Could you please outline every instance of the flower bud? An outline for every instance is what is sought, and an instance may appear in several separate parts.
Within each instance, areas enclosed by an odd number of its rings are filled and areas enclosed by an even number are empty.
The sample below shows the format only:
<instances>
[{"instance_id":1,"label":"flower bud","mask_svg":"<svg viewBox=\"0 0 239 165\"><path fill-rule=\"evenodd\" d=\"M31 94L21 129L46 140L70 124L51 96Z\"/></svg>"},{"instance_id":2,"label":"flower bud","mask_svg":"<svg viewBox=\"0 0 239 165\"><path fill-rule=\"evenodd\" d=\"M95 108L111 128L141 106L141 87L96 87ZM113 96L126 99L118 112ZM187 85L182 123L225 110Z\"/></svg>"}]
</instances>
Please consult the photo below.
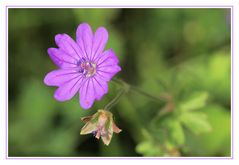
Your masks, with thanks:
<instances>
[{"instance_id":1,"label":"flower bud","mask_svg":"<svg viewBox=\"0 0 239 165\"><path fill-rule=\"evenodd\" d=\"M105 110L99 109L98 112L91 116L83 117L81 120L86 123L81 130L81 133L79 134L83 135L92 133L98 139L100 139L100 136L105 145L109 145L110 142L113 135L113 132L117 133L121 132L121 128L120 130L116 125L113 120L113 116L111 112Z\"/></svg>"}]
</instances>

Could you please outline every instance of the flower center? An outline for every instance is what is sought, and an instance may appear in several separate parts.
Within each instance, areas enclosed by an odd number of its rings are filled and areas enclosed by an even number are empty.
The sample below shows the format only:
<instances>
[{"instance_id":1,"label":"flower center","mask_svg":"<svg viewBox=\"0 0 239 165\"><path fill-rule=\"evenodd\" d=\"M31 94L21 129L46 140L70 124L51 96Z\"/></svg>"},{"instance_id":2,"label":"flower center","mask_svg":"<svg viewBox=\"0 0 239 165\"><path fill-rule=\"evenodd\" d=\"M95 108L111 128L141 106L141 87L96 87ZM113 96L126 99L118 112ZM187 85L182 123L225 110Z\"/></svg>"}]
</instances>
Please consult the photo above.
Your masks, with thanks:
<instances>
[{"instance_id":1,"label":"flower center","mask_svg":"<svg viewBox=\"0 0 239 165\"><path fill-rule=\"evenodd\" d=\"M86 77L92 77L96 72L96 64L91 62L85 61L86 60L82 61L79 65L80 69L80 73L81 71L85 76Z\"/></svg>"}]
</instances>

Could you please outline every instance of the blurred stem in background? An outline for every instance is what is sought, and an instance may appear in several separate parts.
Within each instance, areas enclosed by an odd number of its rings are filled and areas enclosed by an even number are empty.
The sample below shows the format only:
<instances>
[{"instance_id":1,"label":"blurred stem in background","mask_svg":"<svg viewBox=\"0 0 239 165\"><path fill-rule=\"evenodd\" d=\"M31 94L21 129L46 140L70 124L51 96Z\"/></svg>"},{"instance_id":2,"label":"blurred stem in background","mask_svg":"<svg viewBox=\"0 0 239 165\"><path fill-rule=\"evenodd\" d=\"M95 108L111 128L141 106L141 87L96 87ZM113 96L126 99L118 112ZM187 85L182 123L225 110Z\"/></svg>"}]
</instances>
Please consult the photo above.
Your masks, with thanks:
<instances>
[{"instance_id":1,"label":"blurred stem in background","mask_svg":"<svg viewBox=\"0 0 239 165\"><path fill-rule=\"evenodd\" d=\"M116 97L111 100L104 108L104 110L110 110L114 105L118 103L122 95L123 96L127 91L127 89L124 88L120 89L120 90L116 96Z\"/></svg>"},{"instance_id":2,"label":"blurred stem in background","mask_svg":"<svg viewBox=\"0 0 239 165\"><path fill-rule=\"evenodd\" d=\"M142 89L125 82L125 81L121 79L113 78L113 82L114 82L122 87L114 99L109 102L104 108L105 110L109 110L111 108L116 104L119 102L121 96L122 96L130 90L131 90L148 98L158 102L158 101L161 102L161 101L168 102L172 100L171 96L167 94L160 95L159 97L151 94L150 93L145 91Z\"/></svg>"}]
</instances>

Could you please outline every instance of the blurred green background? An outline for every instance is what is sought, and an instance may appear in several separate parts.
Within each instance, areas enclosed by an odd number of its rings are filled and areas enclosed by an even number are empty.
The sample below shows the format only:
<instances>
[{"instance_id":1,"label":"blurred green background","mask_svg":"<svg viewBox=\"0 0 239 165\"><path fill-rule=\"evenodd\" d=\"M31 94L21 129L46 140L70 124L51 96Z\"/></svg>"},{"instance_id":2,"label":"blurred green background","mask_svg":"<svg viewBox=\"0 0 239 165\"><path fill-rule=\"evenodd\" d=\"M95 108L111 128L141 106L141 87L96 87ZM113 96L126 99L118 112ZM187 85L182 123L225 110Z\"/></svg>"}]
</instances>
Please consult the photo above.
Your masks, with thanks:
<instances>
[{"instance_id":1,"label":"blurred green background","mask_svg":"<svg viewBox=\"0 0 239 165\"><path fill-rule=\"evenodd\" d=\"M17 9L11 8L9 12L8 21L9 53L8 57L9 85L9 110L8 117L9 121L8 144L9 156L158 156L231 156L231 34L230 9L115 9L27 9L21 8ZM113 48L120 60L121 72L116 76L156 96L168 96L168 101L155 101L131 91L124 95L116 106L111 109L116 123L123 131L119 134L114 134L111 144L107 147L101 141L97 141L92 135L80 136L80 130L83 125L80 118L94 113L105 105L117 94L118 86L110 82L109 93L100 101L96 102L90 110L84 110L79 106L78 97L66 102L58 102L52 97L56 88L44 85L43 80L45 75L56 67L47 55L47 48L55 47L54 36L59 33L66 33L75 38L75 32L78 25L83 22L89 23L95 32L97 27L102 26L107 27L109 34L109 40L106 48Z\"/></svg>"}]
</instances>

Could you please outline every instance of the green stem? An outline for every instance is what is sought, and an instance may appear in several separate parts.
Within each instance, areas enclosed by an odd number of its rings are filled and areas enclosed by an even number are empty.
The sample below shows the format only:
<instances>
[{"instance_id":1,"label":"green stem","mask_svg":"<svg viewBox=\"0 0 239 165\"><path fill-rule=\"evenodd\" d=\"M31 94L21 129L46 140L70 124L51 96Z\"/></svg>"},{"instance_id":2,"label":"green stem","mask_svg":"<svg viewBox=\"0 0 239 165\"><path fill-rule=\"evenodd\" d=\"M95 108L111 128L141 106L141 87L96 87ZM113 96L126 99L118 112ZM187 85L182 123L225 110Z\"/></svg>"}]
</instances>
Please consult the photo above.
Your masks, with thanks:
<instances>
[{"instance_id":1,"label":"green stem","mask_svg":"<svg viewBox=\"0 0 239 165\"><path fill-rule=\"evenodd\" d=\"M112 108L113 106L119 102L120 98L126 91L124 88L122 88L113 100L110 101L104 108L104 110L108 110Z\"/></svg>"},{"instance_id":2,"label":"green stem","mask_svg":"<svg viewBox=\"0 0 239 165\"><path fill-rule=\"evenodd\" d=\"M142 95L152 99L156 101L166 101L166 98L162 97L155 96L137 87L133 86L132 86L129 88L133 90L133 91L138 93Z\"/></svg>"},{"instance_id":3,"label":"green stem","mask_svg":"<svg viewBox=\"0 0 239 165\"><path fill-rule=\"evenodd\" d=\"M140 94L144 96L152 99L156 101L167 101L169 100L168 96L164 95L166 96L155 96L139 88L132 85L130 85L124 81L122 80L117 79L113 79L113 81L123 86L126 86L124 85L128 86L129 89Z\"/></svg>"},{"instance_id":4,"label":"green stem","mask_svg":"<svg viewBox=\"0 0 239 165\"><path fill-rule=\"evenodd\" d=\"M139 88L132 85L130 85L124 81L119 79L115 79L114 77L113 82L114 82L121 85L122 87L122 88L118 93L115 98L108 103L104 108L105 110L109 110L110 109L116 104L119 102L121 96L130 90L131 90L140 94L144 96L154 100L158 102L159 101L164 101L168 102L170 100L169 96L165 95L166 96L155 96Z\"/></svg>"}]
</instances>

